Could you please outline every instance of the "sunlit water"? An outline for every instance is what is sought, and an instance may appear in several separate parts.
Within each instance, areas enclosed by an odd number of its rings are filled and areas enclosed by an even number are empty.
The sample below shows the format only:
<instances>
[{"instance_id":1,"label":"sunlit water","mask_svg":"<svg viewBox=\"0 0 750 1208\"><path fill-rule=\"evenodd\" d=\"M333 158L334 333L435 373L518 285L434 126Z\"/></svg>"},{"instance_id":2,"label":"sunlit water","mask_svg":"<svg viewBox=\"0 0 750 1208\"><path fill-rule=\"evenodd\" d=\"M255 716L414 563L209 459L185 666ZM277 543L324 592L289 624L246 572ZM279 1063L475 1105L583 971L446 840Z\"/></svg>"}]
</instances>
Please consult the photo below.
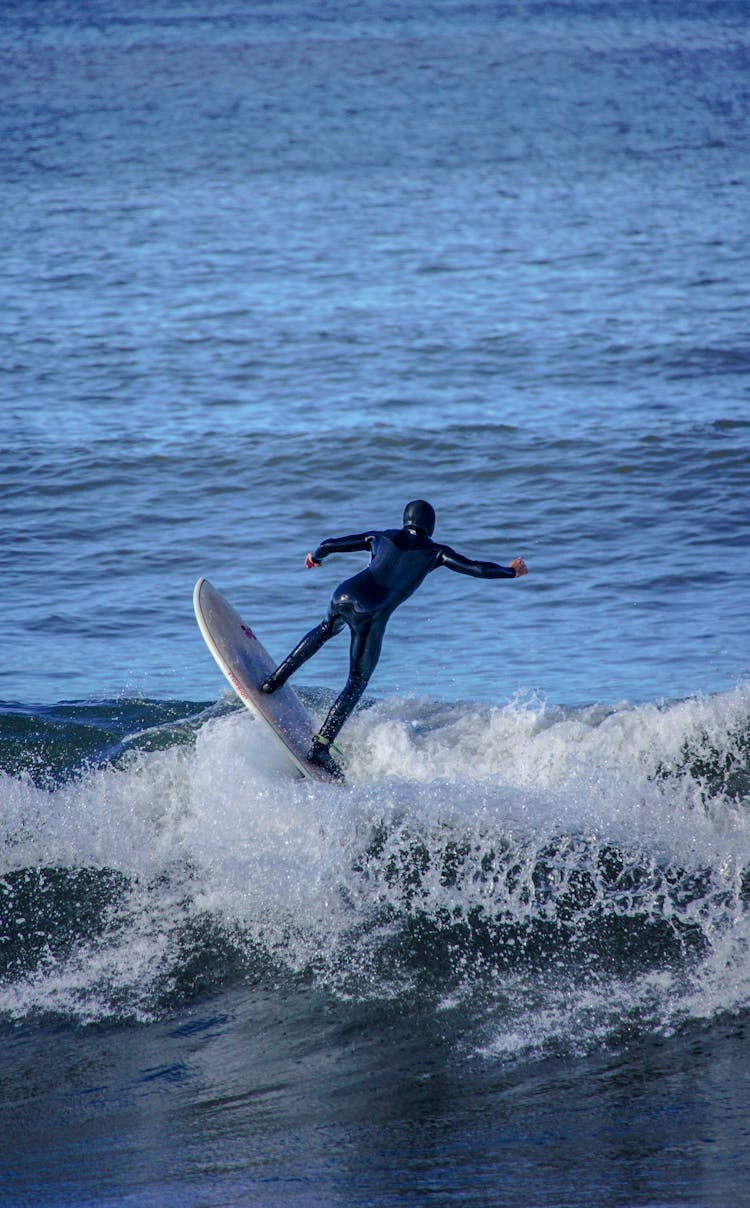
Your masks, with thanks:
<instances>
[{"instance_id":1,"label":"sunlit water","mask_svg":"<svg viewBox=\"0 0 750 1208\"><path fill-rule=\"evenodd\" d=\"M742 4L451 6L213 6L156 2L145 7L7 4L0 22L0 170L5 190L0 469L4 622L0 680L0 952L2 1196L8 1203L135 1204L740 1204L748 1196L748 642L748 126L745 96L750 33ZM324 537L399 523L404 502L418 495L435 503L439 537L469 556L529 562L522 582L480 582L439 570L394 617L365 703L340 736L349 761L345 788L300 783L221 679L192 617L191 590L201 574L223 590L279 658L323 615L332 587L362 564L353 554L306 573L303 555ZM297 685L316 720L346 677L344 636L304 668Z\"/></svg>"}]
</instances>

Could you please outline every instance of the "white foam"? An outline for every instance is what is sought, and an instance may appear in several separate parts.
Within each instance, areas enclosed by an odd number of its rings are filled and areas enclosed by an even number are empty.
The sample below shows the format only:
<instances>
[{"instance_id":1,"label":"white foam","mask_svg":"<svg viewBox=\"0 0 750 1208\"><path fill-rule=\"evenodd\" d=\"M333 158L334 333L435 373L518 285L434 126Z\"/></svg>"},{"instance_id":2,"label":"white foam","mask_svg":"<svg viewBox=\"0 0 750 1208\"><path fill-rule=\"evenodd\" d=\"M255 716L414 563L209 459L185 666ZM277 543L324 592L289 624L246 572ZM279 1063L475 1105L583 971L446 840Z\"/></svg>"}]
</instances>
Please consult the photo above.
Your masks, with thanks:
<instances>
[{"instance_id":1,"label":"white foam","mask_svg":"<svg viewBox=\"0 0 750 1208\"><path fill-rule=\"evenodd\" d=\"M282 755L244 709L207 720L192 745L131 752L120 764L102 767L49 791L6 775L0 782L4 836L0 875L35 867L110 869L128 877L127 924L81 944L63 960L50 959L0 989L0 1009L19 1016L33 1009L67 1011L82 1020L123 1013L147 1017L175 954L175 926L204 915L238 932L291 970L309 969L334 992L384 995L404 992L405 971L376 972L380 946L415 909L432 918L503 917L519 923L554 916L559 901L587 876L593 885L591 901L577 907L581 927L596 911L653 917L698 929L706 949L686 984L683 972L649 970L622 984L548 987L533 1008L510 977L496 990L510 1005L486 1052L508 1052L575 1029L574 1018L589 1021L580 1034L612 1030L609 1005L614 994L622 1010L668 1022L692 1013L703 1016L747 1003L750 983L744 960L748 939L742 877L750 862L750 823L741 803L684 773L685 748L726 750L750 715L748 690L675 704L565 711L531 700L495 709L393 699L358 713L343 736L350 756L348 787L298 781ZM610 848L619 851L625 870L641 878L638 886L604 876L600 858ZM549 861L549 885L539 889L540 859ZM704 888L682 893L690 877L704 875Z\"/></svg>"}]
</instances>

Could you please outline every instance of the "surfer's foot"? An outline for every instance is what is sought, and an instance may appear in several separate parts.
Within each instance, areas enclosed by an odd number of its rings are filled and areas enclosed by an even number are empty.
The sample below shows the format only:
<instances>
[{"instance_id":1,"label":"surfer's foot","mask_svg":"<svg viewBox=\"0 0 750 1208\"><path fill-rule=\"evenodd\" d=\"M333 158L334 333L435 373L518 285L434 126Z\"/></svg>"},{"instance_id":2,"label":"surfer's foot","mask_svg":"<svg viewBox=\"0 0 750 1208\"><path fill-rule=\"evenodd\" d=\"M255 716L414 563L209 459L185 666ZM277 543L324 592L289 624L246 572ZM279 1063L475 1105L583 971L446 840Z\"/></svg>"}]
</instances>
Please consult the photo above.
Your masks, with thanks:
<instances>
[{"instance_id":1,"label":"surfer's foot","mask_svg":"<svg viewBox=\"0 0 750 1208\"><path fill-rule=\"evenodd\" d=\"M281 685L281 683L275 679L273 674L260 685L260 690L265 694L273 694Z\"/></svg>"},{"instance_id":2,"label":"surfer's foot","mask_svg":"<svg viewBox=\"0 0 750 1208\"><path fill-rule=\"evenodd\" d=\"M307 757L310 762L320 767L331 775L334 780L341 781L345 780L342 769L331 753L329 742L315 734Z\"/></svg>"}]
</instances>

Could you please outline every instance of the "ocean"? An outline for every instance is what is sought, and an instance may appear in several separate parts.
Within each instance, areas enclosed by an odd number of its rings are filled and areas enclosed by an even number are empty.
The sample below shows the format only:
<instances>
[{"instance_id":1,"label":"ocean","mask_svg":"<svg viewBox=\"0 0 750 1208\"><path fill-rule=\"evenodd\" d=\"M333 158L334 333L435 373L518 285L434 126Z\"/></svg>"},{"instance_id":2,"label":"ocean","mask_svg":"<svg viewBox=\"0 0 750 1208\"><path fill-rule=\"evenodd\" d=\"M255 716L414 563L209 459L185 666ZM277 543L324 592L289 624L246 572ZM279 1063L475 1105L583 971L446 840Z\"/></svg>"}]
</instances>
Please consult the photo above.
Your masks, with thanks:
<instances>
[{"instance_id":1,"label":"ocean","mask_svg":"<svg viewBox=\"0 0 750 1208\"><path fill-rule=\"evenodd\" d=\"M750 14L744 0L415 0L247 0L5 0L0 13L1 346L0 941L0 1201L11 1206L496 1205L502 1208L731 1208L750 1203L750 337ZM348 760L345 787L301 781L219 674L194 621L191 590L205 574L280 659L325 613L332 588L363 565L362 554L337 555L309 573L303 559L323 538L400 524L404 504L420 496L437 508L436 537L473 558L529 563L522 581L479 581L439 569L391 619L377 673L339 740ZM316 722L345 682L348 644L341 634L294 679Z\"/></svg>"}]
</instances>

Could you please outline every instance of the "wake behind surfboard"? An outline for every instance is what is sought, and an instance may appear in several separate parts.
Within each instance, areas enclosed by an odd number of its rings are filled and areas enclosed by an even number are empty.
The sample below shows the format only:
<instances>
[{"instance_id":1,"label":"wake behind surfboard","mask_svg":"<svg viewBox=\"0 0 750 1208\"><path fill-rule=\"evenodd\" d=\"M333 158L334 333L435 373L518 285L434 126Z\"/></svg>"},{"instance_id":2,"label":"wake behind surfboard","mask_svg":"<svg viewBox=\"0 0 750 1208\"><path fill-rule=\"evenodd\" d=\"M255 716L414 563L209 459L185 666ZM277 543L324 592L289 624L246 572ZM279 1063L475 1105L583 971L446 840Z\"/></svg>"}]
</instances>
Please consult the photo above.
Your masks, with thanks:
<instances>
[{"instance_id":1,"label":"wake behind surfboard","mask_svg":"<svg viewBox=\"0 0 750 1208\"><path fill-rule=\"evenodd\" d=\"M213 586L203 576L196 584L193 597L195 615L205 641L220 668L250 712L268 727L272 735L286 753L300 774L310 779L333 782L334 778L329 772L307 759L314 732L312 722L303 704L292 688L287 683L268 696L259 687L275 668L276 664L251 629Z\"/></svg>"}]
</instances>

